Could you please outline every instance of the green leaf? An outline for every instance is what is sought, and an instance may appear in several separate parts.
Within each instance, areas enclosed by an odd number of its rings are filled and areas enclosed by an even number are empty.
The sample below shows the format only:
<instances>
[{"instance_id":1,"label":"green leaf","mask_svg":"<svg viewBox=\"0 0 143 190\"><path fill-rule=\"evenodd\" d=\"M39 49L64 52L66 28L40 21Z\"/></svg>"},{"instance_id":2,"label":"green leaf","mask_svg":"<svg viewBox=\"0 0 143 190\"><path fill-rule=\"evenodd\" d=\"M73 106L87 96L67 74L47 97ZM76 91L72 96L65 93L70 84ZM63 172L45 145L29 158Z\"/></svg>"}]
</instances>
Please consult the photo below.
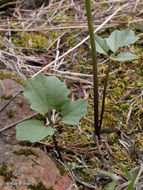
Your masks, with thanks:
<instances>
[{"instance_id":1,"label":"green leaf","mask_svg":"<svg viewBox=\"0 0 143 190\"><path fill-rule=\"evenodd\" d=\"M130 183L127 189L128 190L133 190L134 184L140 170L140 168L138 168L135 173L135 174Z\"/></svg>"},{"instance_id":2,"label":"green leaf","mask_svg":"<svg viewBox=\"0 0 143 190\"><path fill-rule=\"evenodd\" d=\"M132 178L128 170L124 165L123 168L123 169L126 176L124 177L126 177L129 182Z\"/></svg>"},{"instance_id":3,"label":"green leaf","mask_svg":"<svg viewBox=\"0 0 143 190\"><path fill-rule=\"evenodd\" d=\"M138 59L138 56L135 55L131 53L127 52L123 52L119 54L115 57L109 57L113 60L118 61L127 61L131 60Z\"/></svg>"},{"instance_id":4,"label":"green leaf","mask_svg":"<svg viewBox=\"0 0 143 190\"><path fill-rule=\"evenodd\" d=\"M113 174L112 174L109 172L102 170L96 170L96 172L102 175L108 176L109 177L113 179Z\"/></svg>"},{"instance_id":5,"label":"green leaf","mask_svg":"<svg viewBox=\"0 0 143 190\"><path fill-rule=\"evenodd\" d=\"M128 28L122 31L117 30L113 31L109 37L107 38L106 39L107 44L111 51L115 52L117 51L119 47L127 46L127 45L135 43L139 38L135 36L133 31L130 29Z\"/></svg>"},{"instance_id":6,"label":"green leaf","mask_svg":"<svg viewBox=\"0 0 143 190\"><path fill-rule=\"evenodd\" d=\"M117 180L113 180L109 185L106 190L114 190L118 182Z\"/></svg>"},{"instance_id":7,"label":"green leaf","mask_svg":"<svg viewBox=\"0 0 143 190\"><path fill-rule=\"evenodd\" d=\"M96 48L97 53L98 52L106 55L107 54L109 49L107 43L105 39L103 39L95 34L95 38Z\"/></svg>"},{"instance_id":8,"label":"green leaf","mask_svg":"<svg viewBox=\"0 0 143 190\"><path fill-rule=\"evenodd\" d=\"M25 121L21 123L16 126L16 139L21 141L25 141L36 142L43 139L47 136L55 134L54 133L54 129L51 127L50 126L46 127L39 121L37 120L29 120Z\"/></svg>"},{"instance_id":9,"label":"green leaf","mask_svg":"<svg viewBox=\"0 0 143 190\"><path fill-rule=\"evenodd\" d=\"M87 100L81 99L78 100L69 102L71 103L69 104L63 109L61 113L63 117L62 120L63 123L71 125L78 125L79 121L83 116L87 114Z\"/></svg>"},{"instance_id":10,"label":"green leaf","mask_svg":"<svg viewBox=\"0 0 143 190\"><path fill-rule=\"evenodd\" d=\"M24 95L31 104L31 109L43 115L45 115L49 109L50 110L54 109L59 110L63 108L61 107L65 105L65 104L70 102L70 100L66 97L69 95L69 91L66 86L66 84L62 83L59 79L53 76L47 77L43 74L41 73L39 74L33 78L29 79L26 84L26 89L24 93Z\"/></svg>"}]
</instances>

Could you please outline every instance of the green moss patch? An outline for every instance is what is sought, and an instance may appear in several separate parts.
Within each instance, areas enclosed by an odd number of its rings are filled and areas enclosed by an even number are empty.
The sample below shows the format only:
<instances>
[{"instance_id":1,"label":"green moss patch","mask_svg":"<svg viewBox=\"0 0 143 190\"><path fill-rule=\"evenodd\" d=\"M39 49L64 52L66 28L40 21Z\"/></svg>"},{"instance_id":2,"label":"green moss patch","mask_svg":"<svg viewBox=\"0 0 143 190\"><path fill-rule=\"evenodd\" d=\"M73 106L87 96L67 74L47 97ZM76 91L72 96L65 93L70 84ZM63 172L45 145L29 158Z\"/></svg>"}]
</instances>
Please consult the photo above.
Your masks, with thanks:
<instances>
[{"instance_id":1,"label":"green moss patch","mask_svg":"<svg viewBox=\"0 0 143 190\"><path fill-rule=\"evenodd\" d=\"M8 95L2 95L0 98L6 100L8 100L12 98L12 95L10 94Z\"/></svg>"},{"instance_id":2,"label":"green moss patch","mask_svg":"<svg viewBox=\"0 0 143 190\"><path fill-rule=\"evenodd\" d=\"M26 188L28 188L32 190L53 190L53 188L52 187L48 188L45 187L41 181L39 181L37 185L30 185Z\"/></svg>"},{"instance_id":3,"label":"green moss patch","mask_svg":"<svg viewBox=\"0 0 143 190\"><path fill-rule=\"evenodd\" d=\"M37 157L39 156L31 149L21 149L17 151L12 152L17 155L25 155L26 157L30 155L33 155Z\"/></svg>"},{"instance_id":4,"label":"green moss patch","mask_svg":"<svg viewBox=\"0 0 143 190\"><path fill-rule=\"evenodd\" d=\"M0 176L2 176L5 183L6 182L10 182L12 177L13 177L12 171L8 171L7 167L5 163L1 163L3 164L0 166Z\"/></svg>"},{"instance_id":5,"label":"green moss patch","mask_svg":"<svg viewBox=\"0 0 143 190\"><path fill-rule=\"evenodd\" d=\"M10 72L0 70L0 78L1 80L5 79L9 79L13 80L18 83L24 86L25 86L25 80L22 78L15 72L14 71Z\"/></svg>"},{"instance_id":6,"label":"green moss patch","mask_svg":"<svg viewBox=\"0 0 143 190\"><path fill-rule=\"evenodd\" d=\"M7 112L7 115L9 119L13 119L14 118L14 114L12 110L11 110Z\"/></svg>"}]
</instances>

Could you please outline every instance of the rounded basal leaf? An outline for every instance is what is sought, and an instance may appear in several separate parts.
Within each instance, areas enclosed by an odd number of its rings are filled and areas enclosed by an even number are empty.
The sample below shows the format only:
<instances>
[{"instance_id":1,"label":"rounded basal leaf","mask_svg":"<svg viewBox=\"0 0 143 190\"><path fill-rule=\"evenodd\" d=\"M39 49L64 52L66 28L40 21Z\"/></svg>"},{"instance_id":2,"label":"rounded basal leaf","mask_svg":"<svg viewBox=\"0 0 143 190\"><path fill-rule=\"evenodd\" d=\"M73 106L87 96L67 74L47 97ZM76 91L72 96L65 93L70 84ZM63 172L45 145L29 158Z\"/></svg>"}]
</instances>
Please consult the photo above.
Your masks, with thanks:
<instances>
[{"instance_id":1,"label":"rounded basal leaf","mask_svg":"<svg viewBox=\"0 0 143 190\"><path fill-rule=\"evenodd\" d=\"M134 32L130 29L128 28L122 31L117 30L113 31L109 37L107 38L106 39L107 44L111 51L115 52L117 51L119 47L127 46L127 45L135 43L139 38L135 36Z\"/></svg>"},{"instance_id":2,"label":"rounded basal leaf","mask_svg":"<svg viewBox=\"0 0 143 190\"><path fill-rule=\"evenodd\" d=\"M66 97L69 95L69 91L66 86L66 84L61 82L58 78L53 76L47 77L43 74L41 73L39 74L33 78L29 79L26 84L26 88L24 94L24 95L31 104L31 109L43 115L44 115L48 112L46 111L53 109L60 110L64 104L68 103L69 101L70 100Z\"/></svg>"},{"instance_id":3,"label":"rounded basal leaf","mask_svg":"<svg viewBox=\"0 0 143 190\"><path fill-rule=\"evenodd\" d=\"M120 61L127 61L131 60L138 59L138 56L135 55L131 53L127 52L124 52L119 54L115 57L109 57L113 60Z\"/></svg>"},{"instance_id":4,"label":"rounded basal leaf","mask_svg":"<svg viewBox=\"0 0 143 190\"><path fill-rule=\"evenodd\" d=\"M37 120L29 120L25 121L21 123L16 126L16 139L21 141L25 141L36 142L43 139L47 136L55 134L54 133L54 129L51 127L50 126L46 127L39 121Z\"/></svg>"},{"instance_id":5,"label":"rounded basal leaf","mask_svg":"<svg viewBox=\"0 0 143 190\"><path fill-rule=\"evenodd\" d=\"M66 124L73 125L78 125L80 119L87 114L87 107L88 103L87 100L81 99L78 100L69 102L71 103L69 104L63 109L61 113L63 117L62 118L62 122Z\"/></svg>"},{"instance_id":6,"label":"rounded basal leaf","mask_svg":"<svg viewBox=\"0 0 143 190\"><path fill-rule=\"evenodd\" d=\"M95 38L96 48L97 53L98 52L106 55L108 52L108 48L109 50L107 43L105 39L103 39L95 34Z\"/></svg>"}]
</instances>

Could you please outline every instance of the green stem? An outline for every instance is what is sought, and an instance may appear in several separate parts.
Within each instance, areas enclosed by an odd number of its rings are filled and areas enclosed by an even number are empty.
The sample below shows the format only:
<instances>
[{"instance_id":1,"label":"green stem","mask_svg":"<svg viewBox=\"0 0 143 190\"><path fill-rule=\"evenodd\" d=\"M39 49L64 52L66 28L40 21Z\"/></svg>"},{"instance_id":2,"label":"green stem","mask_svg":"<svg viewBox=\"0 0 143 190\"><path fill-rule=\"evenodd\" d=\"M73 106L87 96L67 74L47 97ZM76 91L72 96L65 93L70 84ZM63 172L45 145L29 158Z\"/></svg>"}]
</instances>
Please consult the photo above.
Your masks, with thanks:
<instances>
[{"instance_id":1,"label":"green stem","mask_svg":"<svg viewBox=\"0 0 143 190\"><path fill-rule=\"evenodd\" d=\"M111 67L111 62L110 60L106 74L106 77L104 81L104 86L103 93L102 104L101 113L99 127L99 128L101 134L101 129L103 118L104 111L105 107L105 100L106 94L107 84L109 76L109 74Z\"/></svg>"},{"instance_id":2,"label":"green stem","mask_svg":"<svg viewBox=\"0 0 143 190\"><path fill-rule=\"evenodd\" d=\"M93 81L94 97L94 121L95 135L99 136L98 137L99 140L100 138L100 132L98 124L99 122L99 102L98 97L99 99L98 94L98 75L97 68L96 53L95 38L94 39L93 25L91 13L92 12L91 9L91 4L90 0L85 0L86 8L87 18L88 22L88 26L90 38L91 47L93 63Z\"/></svg>"}]
</instances>

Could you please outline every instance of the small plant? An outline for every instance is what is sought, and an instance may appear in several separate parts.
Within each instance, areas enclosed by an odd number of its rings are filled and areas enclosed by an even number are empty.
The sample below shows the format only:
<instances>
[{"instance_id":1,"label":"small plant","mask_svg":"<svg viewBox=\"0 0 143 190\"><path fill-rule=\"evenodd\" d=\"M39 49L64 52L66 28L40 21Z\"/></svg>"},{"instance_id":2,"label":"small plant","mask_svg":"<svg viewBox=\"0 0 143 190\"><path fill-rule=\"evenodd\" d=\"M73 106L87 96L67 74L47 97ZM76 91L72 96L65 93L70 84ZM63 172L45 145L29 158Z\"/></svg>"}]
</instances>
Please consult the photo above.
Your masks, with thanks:
<instances>
[{"instance_id":1,"label":"small plant","mask_svg":"<svg viewBox=\"0 0 143 190\"><path fill-rule=\"evenodd\" d=\"M79 99L75 101L71 101L68 97L69 93L69 91L67 88L65 83L61 82L58 78L53 76L47 77L43 74L41 73L34 77L35 78L28 79L24 93L24 95L30 103L31 105L31 109L48 118L48 122L44 125L41 121L37 120L28 120L21 123L16 126L16 136L17 140L24 141L26 140L32 142L36 142L45 138L45 137L54 135L54 128L55 124L56 126L61 122L65 124L72 125L78 125L79 121L87 112L87 100L83 99ZM56 144L55 138L54 136L54 141Z\"/></svg>"},{"instance_id":2,"label":"small plant","mask_svg":"<svg viewBox=\"0 0 143 190\"><path fill-rule=\"evenodd\" d=\"M133 190L134 188L138 188L139 189L143 187L142 177L143 171L143 166L141 165L140 167L136 167L138 168L131 170L133 171L127 171L129 170L125 167L123 167L125 177L123 178L109 172L100 170L96 172L100 174L100 175L107 176L112 179L112 182L108 184L108 186L106 190L116 190L120 189Z\"/></svg>"},{"instance_id":3,"label":"small plant","mask_svg":"<svg viewBox=\"0 0 143 190\"><path fill-rule=\"evenodd\" d=\"M133 31L132 30L128 28L124 30L121 31L117 30L113 31L109 37L104 39L94 34L93 29L93 25L91 13L91 5L90 0L85 0L88 23L88 27L90 36L91 47L93 62L93 76L94 96L94 121L95 135L97 135L99 140L100 139L102 122L103 118L106 93L107 84L111 67L111 64L116 61L128 61L133 60L138 58L137 56L129 52L125 52L117 53L119 52L119 48L130 45L130 44L134 44L139 38L135 36ZM98 88L98 70L96 58L96 51L100 53L105 55L109 60L109 62L108 66L104 83L104 88L103 92L102 105L100 119L99 116L99 111Z\"/></svg>"}]
</instances>

